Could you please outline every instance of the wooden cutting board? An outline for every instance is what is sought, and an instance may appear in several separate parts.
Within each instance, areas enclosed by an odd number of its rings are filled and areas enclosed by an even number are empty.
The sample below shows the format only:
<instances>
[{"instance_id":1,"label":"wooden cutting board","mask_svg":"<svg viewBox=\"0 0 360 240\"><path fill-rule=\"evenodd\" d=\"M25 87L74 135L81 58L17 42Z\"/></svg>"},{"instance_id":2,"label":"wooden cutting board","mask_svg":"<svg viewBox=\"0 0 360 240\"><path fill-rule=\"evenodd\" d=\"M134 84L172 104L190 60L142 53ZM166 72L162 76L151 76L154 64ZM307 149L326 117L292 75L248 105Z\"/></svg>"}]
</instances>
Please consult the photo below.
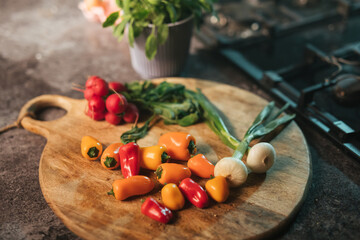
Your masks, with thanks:
<instances>
[{"instance_id":1,"label":"wooden cutting board","mask_svg":"<svg viewBox=\"0 0 360 240\"><path fill-rule=\"evenodd\" d=\"M311 163L307 146L303 134L295 122L291 122L284 130L271 141L277 152L277 162L267 174L250 174L246 183L239 188L231 189L229 200L221 204L213 202L205 209L198 209L188 203L183 210L176 212L171 224L163 225L141 214L141 200L151 195L161 201L160 194L161 187L158 183L150 194L119 202L107 194L113 181L122 177L119 170L110 171L103 168L99 161L88 161L80 155L80 142L83 135L90 135L102 142L105 146L118 141L121 133L129 129L131 125L110 126L106 121L97 122L84 115L86 100L80 100L54 95L43 95L32 100L23 107L20 116L27 114L48 106L61 107L67 111L67 115L52 121L39 121L28 116L22 119L21 124L25 129L45 137L47 142L40 160L39 171L39 178L43 194L48 204L69 229L84 239L243 239L267 237L288 224L299 209L307 191L311 174ZM268 103L264 99L238 88L213 82L193 79L177 78L153 80L158 83L164 80L182 84L191 89L200 88L203 92L222 113L230 130L241 138L258 113ZM165 125L161 122L152 128L146 137L138 142L140 146L150 146L156 144L160 135L170 131L186 131L197 137L198 152L205 154L214 164L220 159L232 155L232 150L225 146L203 122L189 127L183 127L172 125ZM152 172L142 170L141 174L156 178ZM204 186L205 179L198 182Z\"/></svg>"}]
</instances>

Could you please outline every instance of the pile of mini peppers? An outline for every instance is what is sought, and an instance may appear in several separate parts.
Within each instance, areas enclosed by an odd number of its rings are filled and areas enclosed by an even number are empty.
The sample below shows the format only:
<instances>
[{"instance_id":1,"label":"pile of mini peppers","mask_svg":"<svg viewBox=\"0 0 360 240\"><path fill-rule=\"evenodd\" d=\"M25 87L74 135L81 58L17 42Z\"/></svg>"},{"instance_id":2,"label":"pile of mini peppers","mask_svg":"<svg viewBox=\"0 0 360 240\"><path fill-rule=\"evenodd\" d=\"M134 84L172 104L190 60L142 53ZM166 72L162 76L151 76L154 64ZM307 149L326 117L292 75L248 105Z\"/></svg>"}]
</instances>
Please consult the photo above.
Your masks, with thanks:
<instances>
[{"instance_id":1,"label":"pile of mini peppers","mask_svg":"<svg viewBox=\"0 0 360 240\"><path fill-rule=\"evenodd\" d=\"M118 200L124 200L130 197L144 195L152 191L156 184L148 177L140 174L140 168L154 170L158 182L163 185L161 192L162 203L151 197L149 197L142 203L141 212L152 219L165 224L169 222L173 215L172 211L183 209L186 199L195 206L199 208L206 208L209 204L209 196L217 202L225 202L229 195L229 188L226 179L221 176L214 177L214 165L203 154L197 153L196 140L191 134L183 132L169 132L161 135L156 146L144 147L139 147L139 145L133 142L127 144L117 143L110 144L102 153L102 144L97 140L90 136L84 136L81 143L81 150L82 154L86 159L95 160L101 156L100 160L101 164L105 169L112 170L120 166L123 179L115 180L112 185L112 189L108 194L113 196ZM205 189L191 178L192 175L208 179L205 185ZM168 162L171 160L179 161L177 162ZM178 162L186 163L186 165Z\"/></svg>"}]
</instances>

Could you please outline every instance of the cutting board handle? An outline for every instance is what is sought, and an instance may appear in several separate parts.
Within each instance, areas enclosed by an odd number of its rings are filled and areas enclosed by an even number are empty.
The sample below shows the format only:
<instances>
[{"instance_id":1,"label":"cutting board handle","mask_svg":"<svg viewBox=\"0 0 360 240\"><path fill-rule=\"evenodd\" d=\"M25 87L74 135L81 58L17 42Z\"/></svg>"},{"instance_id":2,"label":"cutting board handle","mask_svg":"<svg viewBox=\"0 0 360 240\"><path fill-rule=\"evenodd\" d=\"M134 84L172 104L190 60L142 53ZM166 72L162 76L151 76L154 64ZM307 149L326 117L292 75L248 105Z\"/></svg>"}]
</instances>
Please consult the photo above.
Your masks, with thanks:
<instances>
[{"instance_id":1,"label":"cutting board handle","mask_svg":"<svg viewBox=\"0 0 360 240\"><path fill-rule=\"evenodd\" d=\"M37 97L32 99L25 104L22 108L19 114L17 121L18 125L34 133L39 134L47 138L49 134L49 130L52 128L50 123L46 121L37 120L36 115L40 110L49 107L58 107L63 109L67 111L66 115L69 113L72 107L72 103L71 103L74 99L58 95L41 95Z\"/></svg>"}]
</instances>

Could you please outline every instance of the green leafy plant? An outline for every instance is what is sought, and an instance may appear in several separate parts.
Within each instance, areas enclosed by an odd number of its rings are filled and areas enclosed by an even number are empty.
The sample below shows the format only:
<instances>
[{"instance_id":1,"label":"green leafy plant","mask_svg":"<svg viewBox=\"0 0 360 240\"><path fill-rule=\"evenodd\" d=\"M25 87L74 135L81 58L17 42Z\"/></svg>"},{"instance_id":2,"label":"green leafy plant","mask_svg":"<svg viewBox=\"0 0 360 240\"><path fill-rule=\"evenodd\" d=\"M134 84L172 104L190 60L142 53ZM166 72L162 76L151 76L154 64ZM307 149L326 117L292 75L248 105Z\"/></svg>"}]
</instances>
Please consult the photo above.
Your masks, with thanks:
<instances>
[{"instance_id":1,"label":"green leafy plant","mask_svg":"<svg viewBox=\"0 0 360 240\"><path fill-rule=\"evenodd\" d=\"M156 55L158 46L165 43L168 37L169 31L168 23L174 23L182 20L188 17L193 16L196 24L198 24L204 12L214 13L213 6L213 2L216 0L116 0L117 5L123 10L120 15L120 11L110 14L103 24L103 27L113 26L113 34L120 41L123 39L126 26L128 29L128 38L130 46L133 47L134 39L140 35L145 27L152 27L151 33L147 38L145 48L145 52L148 59L153 59ZM121 22L116 21L121 17Z\"/></svg>"}]
</instances>

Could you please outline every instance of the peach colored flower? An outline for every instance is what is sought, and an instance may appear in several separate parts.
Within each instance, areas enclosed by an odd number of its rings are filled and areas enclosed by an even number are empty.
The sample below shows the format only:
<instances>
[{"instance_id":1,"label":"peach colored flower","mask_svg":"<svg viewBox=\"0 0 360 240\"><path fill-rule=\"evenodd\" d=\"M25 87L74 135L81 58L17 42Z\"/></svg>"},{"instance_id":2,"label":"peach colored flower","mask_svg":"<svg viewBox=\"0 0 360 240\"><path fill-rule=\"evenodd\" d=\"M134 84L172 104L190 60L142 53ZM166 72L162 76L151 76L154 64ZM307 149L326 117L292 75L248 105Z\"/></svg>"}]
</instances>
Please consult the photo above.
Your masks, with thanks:
<instances>
[{"instance_id":1,"label":"peach colored flower","mask_svg":"<svg viewBox=\"0 0 360 240\"><path fill-rule=\"evenodd\" d=\"M98 0L85 0L81 2L79 2L78 7L82 12L86 19L93 22L98 22L103 23L106 19L112 12L119 11L120 9L116 4L114 0L102 0L104 1Z\"/></svg>"}]
</instances>

